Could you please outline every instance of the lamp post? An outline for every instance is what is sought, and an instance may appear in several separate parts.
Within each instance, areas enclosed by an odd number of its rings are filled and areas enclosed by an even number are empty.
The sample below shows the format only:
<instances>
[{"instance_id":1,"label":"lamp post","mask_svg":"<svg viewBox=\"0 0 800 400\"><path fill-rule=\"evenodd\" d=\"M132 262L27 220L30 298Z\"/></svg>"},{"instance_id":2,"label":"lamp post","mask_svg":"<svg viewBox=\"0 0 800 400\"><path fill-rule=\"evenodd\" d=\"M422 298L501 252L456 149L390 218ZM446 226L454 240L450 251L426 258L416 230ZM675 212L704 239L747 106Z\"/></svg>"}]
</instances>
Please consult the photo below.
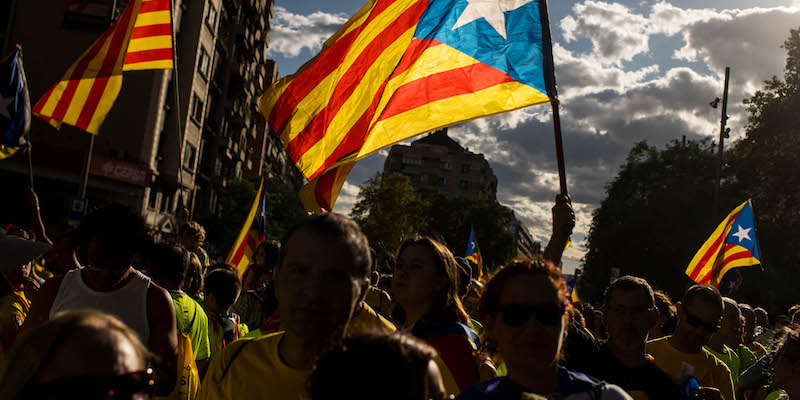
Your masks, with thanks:
<instances>
[{"instance_id":1,"label":"lamp post","mask_svg":"<svg viewBox=\"0 0 800 400\"><path fill-rule=\"evenodd\" d=\"M724 90L722 102L721 120L718 149L718 163L716 173L715 185L713 197L713 205L712 214L715 220L718 212L719 192L721 180L721 172L723 160L724 139L729 137L730 129L726 127L728 117L727 112L728 91L730 75L730 67L726 67L725 72L725 77ZM717 108L720 99L718 98L710 104L713 108Z\"/></svg>"}]
</instances>

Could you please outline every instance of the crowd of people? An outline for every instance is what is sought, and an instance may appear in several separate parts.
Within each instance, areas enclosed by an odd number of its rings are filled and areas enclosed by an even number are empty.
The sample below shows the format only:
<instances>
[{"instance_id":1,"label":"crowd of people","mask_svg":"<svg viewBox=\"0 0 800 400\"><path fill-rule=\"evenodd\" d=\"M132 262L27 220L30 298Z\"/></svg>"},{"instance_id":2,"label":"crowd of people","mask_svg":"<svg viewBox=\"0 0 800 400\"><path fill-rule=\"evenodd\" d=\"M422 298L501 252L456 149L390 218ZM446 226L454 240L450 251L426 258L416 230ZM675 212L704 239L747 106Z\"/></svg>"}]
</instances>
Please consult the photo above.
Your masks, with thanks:
<instances>
[{"instance_id":1,"label":"crowd of people","mask_svg":"<svg viewBox=\"0 0 800 400\"><path fill-rule=\"evenodd\" d=\"M38 213L38 200L31 190L31 227L4 226L0 239L0 400L57 398L104 399L155 398L216 400L248 398L289 399L401 399L405 400L476 399L700 399L727 400L800 399L800 305L771 325L766 311L722 296L713 286L691 286L676 303L641 278L626 275L610 283L601 304L572 303L559 263L575 219L567 196L558 196L553 210L553 235L543 254L512 260L478 281L470 262L454 256L443 241L424 236L409 238L399 247L391 275L377 274L368 240L354 221L338 213L314 214L288 230L282 241L266 241L259 244L246 271L210 259L203 249L204 228L192 220L182 223L175 237L153 242L138 214L115 203L87 215L76 229L54 243L48 237Z\"/></svg>"}]
</instances>

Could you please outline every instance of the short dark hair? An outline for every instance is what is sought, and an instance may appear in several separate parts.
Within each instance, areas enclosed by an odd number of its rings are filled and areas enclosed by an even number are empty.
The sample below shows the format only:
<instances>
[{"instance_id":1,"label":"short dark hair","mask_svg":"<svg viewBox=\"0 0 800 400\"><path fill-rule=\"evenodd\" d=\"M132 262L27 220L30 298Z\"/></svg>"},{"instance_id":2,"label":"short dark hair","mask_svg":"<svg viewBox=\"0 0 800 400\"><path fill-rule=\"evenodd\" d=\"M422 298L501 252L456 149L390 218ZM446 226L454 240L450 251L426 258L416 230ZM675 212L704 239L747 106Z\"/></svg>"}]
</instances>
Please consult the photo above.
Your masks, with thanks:
<instances>
[{"instance_id":1,"label":"short dark hair","mask_svg":"<svg viewBox=\"0 0 800 400\"><path fill-rule=\"evenodd\" d=\"M722 297L719 291L711 285L694 285L688 289L681 301L684 307L689 307L697 301L701 301L710 304L718 305L721 313L724 308Z\"/></svg>"},{"instance_id":2,"label":"short dark hair","mask_svg":"<svg viewBox=\"0 0 800 400\"><path fill-rule=\"evenodd\" d=\"M147 240L147 233L145 223L141 216L133 212L129 207L116 203L112 203L87 215L81 220L80 225L72 234L73 241L79 245L85 245L94 237L100 238L103 244L98 248L101 258L111 258L123 254L132 256L143 249Z\"/></svg>"},{"instance_id":3,"label":"short dark hair","mask_svg":"<svg viewBox=\"0 0 800 400\"><path fill-rule=\"evenodd\" d=\"M166 242L162 242L153 246L148 255L147 260L150 267L151 278L157 283L162 282L168 282L182 286L186 276L190 261L188 251L176 243Z\"/></svg>"},{"instance_id":4,"label":"short dark hair","mask_svg":"<svg viewBox=\"0 0 800 400\"><path fill-rule=\"evenodd\" d=\"M341 214L332 213L321 213L312 215L295 225L286 233L281 242L281 250L277 268L281 266L287 250L287 244L292 235L301 230L306 229L316 234L341 240L349 247L355 268L353 275L360 278L369 276L372 264L372 260L368 240L366 236L355 221Z\"/></svg>"},{"instance_id":5,"label":"short dark hair","mask_svg":"<svg viewBox=\"0 0 800 400\"><path fill-rule=\"evenodd\" d=\"M310 392L312 400L336 398L344 398L357 400L374 398L376 393L382 393L381 398L389 400L421 399L425 392L425 382L429 363L436 358L436 351L420 340L406 334L400 333L391 335L379 334L362 334L345 339L341 345L334 347L321 357L310 378ZM371 365L375 368L362 369L363 365ZM359 369L362 373L355 375L351 372Z\"/></svg>"},{"instance_id":6,"label":"short dark hair","mask_svg":"<svg viewBox=\"0 0 800 400\"><path fill-rule=\"evenodd\" d=\"M229 309L236 301L238 296L241 291L241 281L237 273L232 270L223 268L219 268L213 270L206 275L204 280L205 290L207 294L213 294L216 300L218 308Z\"/></svg>"},{"instance_id":7,"label":"short dark hair","mask_svg":"<svg viewBox=\"0 0 800 400\"><path fill-rule=\"evenodd\" d=\"M653 289L646 280L641 278L627 275L617 279L609 285L604 294L604 304L608 306L614 291L627 291L640 290L651 307L655 307L655 301Z\"/></svg>"},{"instance_id":8,"label":"short dark hair","mask_svg":"<svg viewBox=\"0 0 800 400\"><path fill-rule=\"evenodd\" d=\"M655 291L654 294L655 304L659 311L661 317L667 317L667 321L662 328L665 334L669 335L673 333L677 326L677 321L678 321L676 309L668 295L662 291Z\"/></svg>"}]
</instances>

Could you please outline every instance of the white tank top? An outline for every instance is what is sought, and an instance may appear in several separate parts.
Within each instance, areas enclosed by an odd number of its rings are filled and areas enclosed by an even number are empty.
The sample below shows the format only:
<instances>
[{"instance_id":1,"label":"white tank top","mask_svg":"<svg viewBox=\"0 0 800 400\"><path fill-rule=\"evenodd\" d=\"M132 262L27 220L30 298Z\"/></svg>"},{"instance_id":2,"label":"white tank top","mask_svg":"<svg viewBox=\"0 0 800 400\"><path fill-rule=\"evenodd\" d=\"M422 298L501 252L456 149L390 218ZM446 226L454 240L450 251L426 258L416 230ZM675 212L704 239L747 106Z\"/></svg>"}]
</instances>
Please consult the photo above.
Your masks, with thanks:
<instances>
[{"instance_id":1,"label":"white tank top","mask_svg":"<svg viewBox=\"0 0 800 400\"><path fill-rule=\"evenodd\" d=\"M147 293L151 284L150 278L135 270L133 277L125 286L110 292L97 292L89 288L82 279L81 268L70 271L65 274L54 302L50 311L50 319L59 311L82 309L91 309L99 311L115 316L137 333L140 339L146 346L149 342L149 325L147 315Z\"/></svg>"}]
</instances>

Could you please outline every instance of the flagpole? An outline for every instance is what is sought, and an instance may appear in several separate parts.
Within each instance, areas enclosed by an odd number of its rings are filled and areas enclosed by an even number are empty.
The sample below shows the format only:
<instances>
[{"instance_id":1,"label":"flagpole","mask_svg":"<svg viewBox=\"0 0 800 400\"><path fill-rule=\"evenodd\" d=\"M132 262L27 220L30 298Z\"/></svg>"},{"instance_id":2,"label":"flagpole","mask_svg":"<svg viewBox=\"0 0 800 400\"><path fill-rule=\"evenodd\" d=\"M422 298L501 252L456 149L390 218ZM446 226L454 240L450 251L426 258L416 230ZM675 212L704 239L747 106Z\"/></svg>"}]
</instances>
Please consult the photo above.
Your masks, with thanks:
<instances>
[{"instance_id":1,"label":"flagpole","mask_svg":"<svg viewBox=\"0 0 800 400\"><path fill-rule=\"evenodd\" d=\"M560 192L563 195L568 195L565 164L564 159L560 117L559 112L559 102L557 93L552 46L552 39L550 29L547 0L539 0L540 4L540 15L542 30L544 61L545 83L547 94L550 99L553 112L554 134L558 172L559 176Z\"/></svg>"},{"instance_id":2,"label":"flagpole","mask_svg":"<svg viewBox=\"0 0 800 400\"><path fill-rule=\"evenodd\" d=\"M181 202L183 198L183 182L182 178L183 158L183 150L184 142L183 131L181 121L180 101L178 73L177 53L176 40L175 41L176 32L175 9L173 0L170 0L170 10L172 29L172 46L174 90L174 94L176 118L177 139L179 140L178 147L179 156L177 160L179 161L177 170ZM194 210L190 210L191 215Z\"/></svg>"},{"instance_id":3,"label":"flagpole","mask_svg":"<svg viewBox=\"0 0 800 400\"><path fill-rule=\"evenodd\" d=\"M32 148L30 128L25 134L27 147L28 159L28 168L30 187L32 189L34 189L33 169L32 164ZM22 48L18 43L17 48L19 49L19 53L20 65L24 65L24 62ZM25 77L25 84L26 86L25 91L28 91L27 83L27 79ZM24 75L24 69L20 68L20 73ZM29 94L27 97L29 98Z\"/></svg>"}]
</instances>

